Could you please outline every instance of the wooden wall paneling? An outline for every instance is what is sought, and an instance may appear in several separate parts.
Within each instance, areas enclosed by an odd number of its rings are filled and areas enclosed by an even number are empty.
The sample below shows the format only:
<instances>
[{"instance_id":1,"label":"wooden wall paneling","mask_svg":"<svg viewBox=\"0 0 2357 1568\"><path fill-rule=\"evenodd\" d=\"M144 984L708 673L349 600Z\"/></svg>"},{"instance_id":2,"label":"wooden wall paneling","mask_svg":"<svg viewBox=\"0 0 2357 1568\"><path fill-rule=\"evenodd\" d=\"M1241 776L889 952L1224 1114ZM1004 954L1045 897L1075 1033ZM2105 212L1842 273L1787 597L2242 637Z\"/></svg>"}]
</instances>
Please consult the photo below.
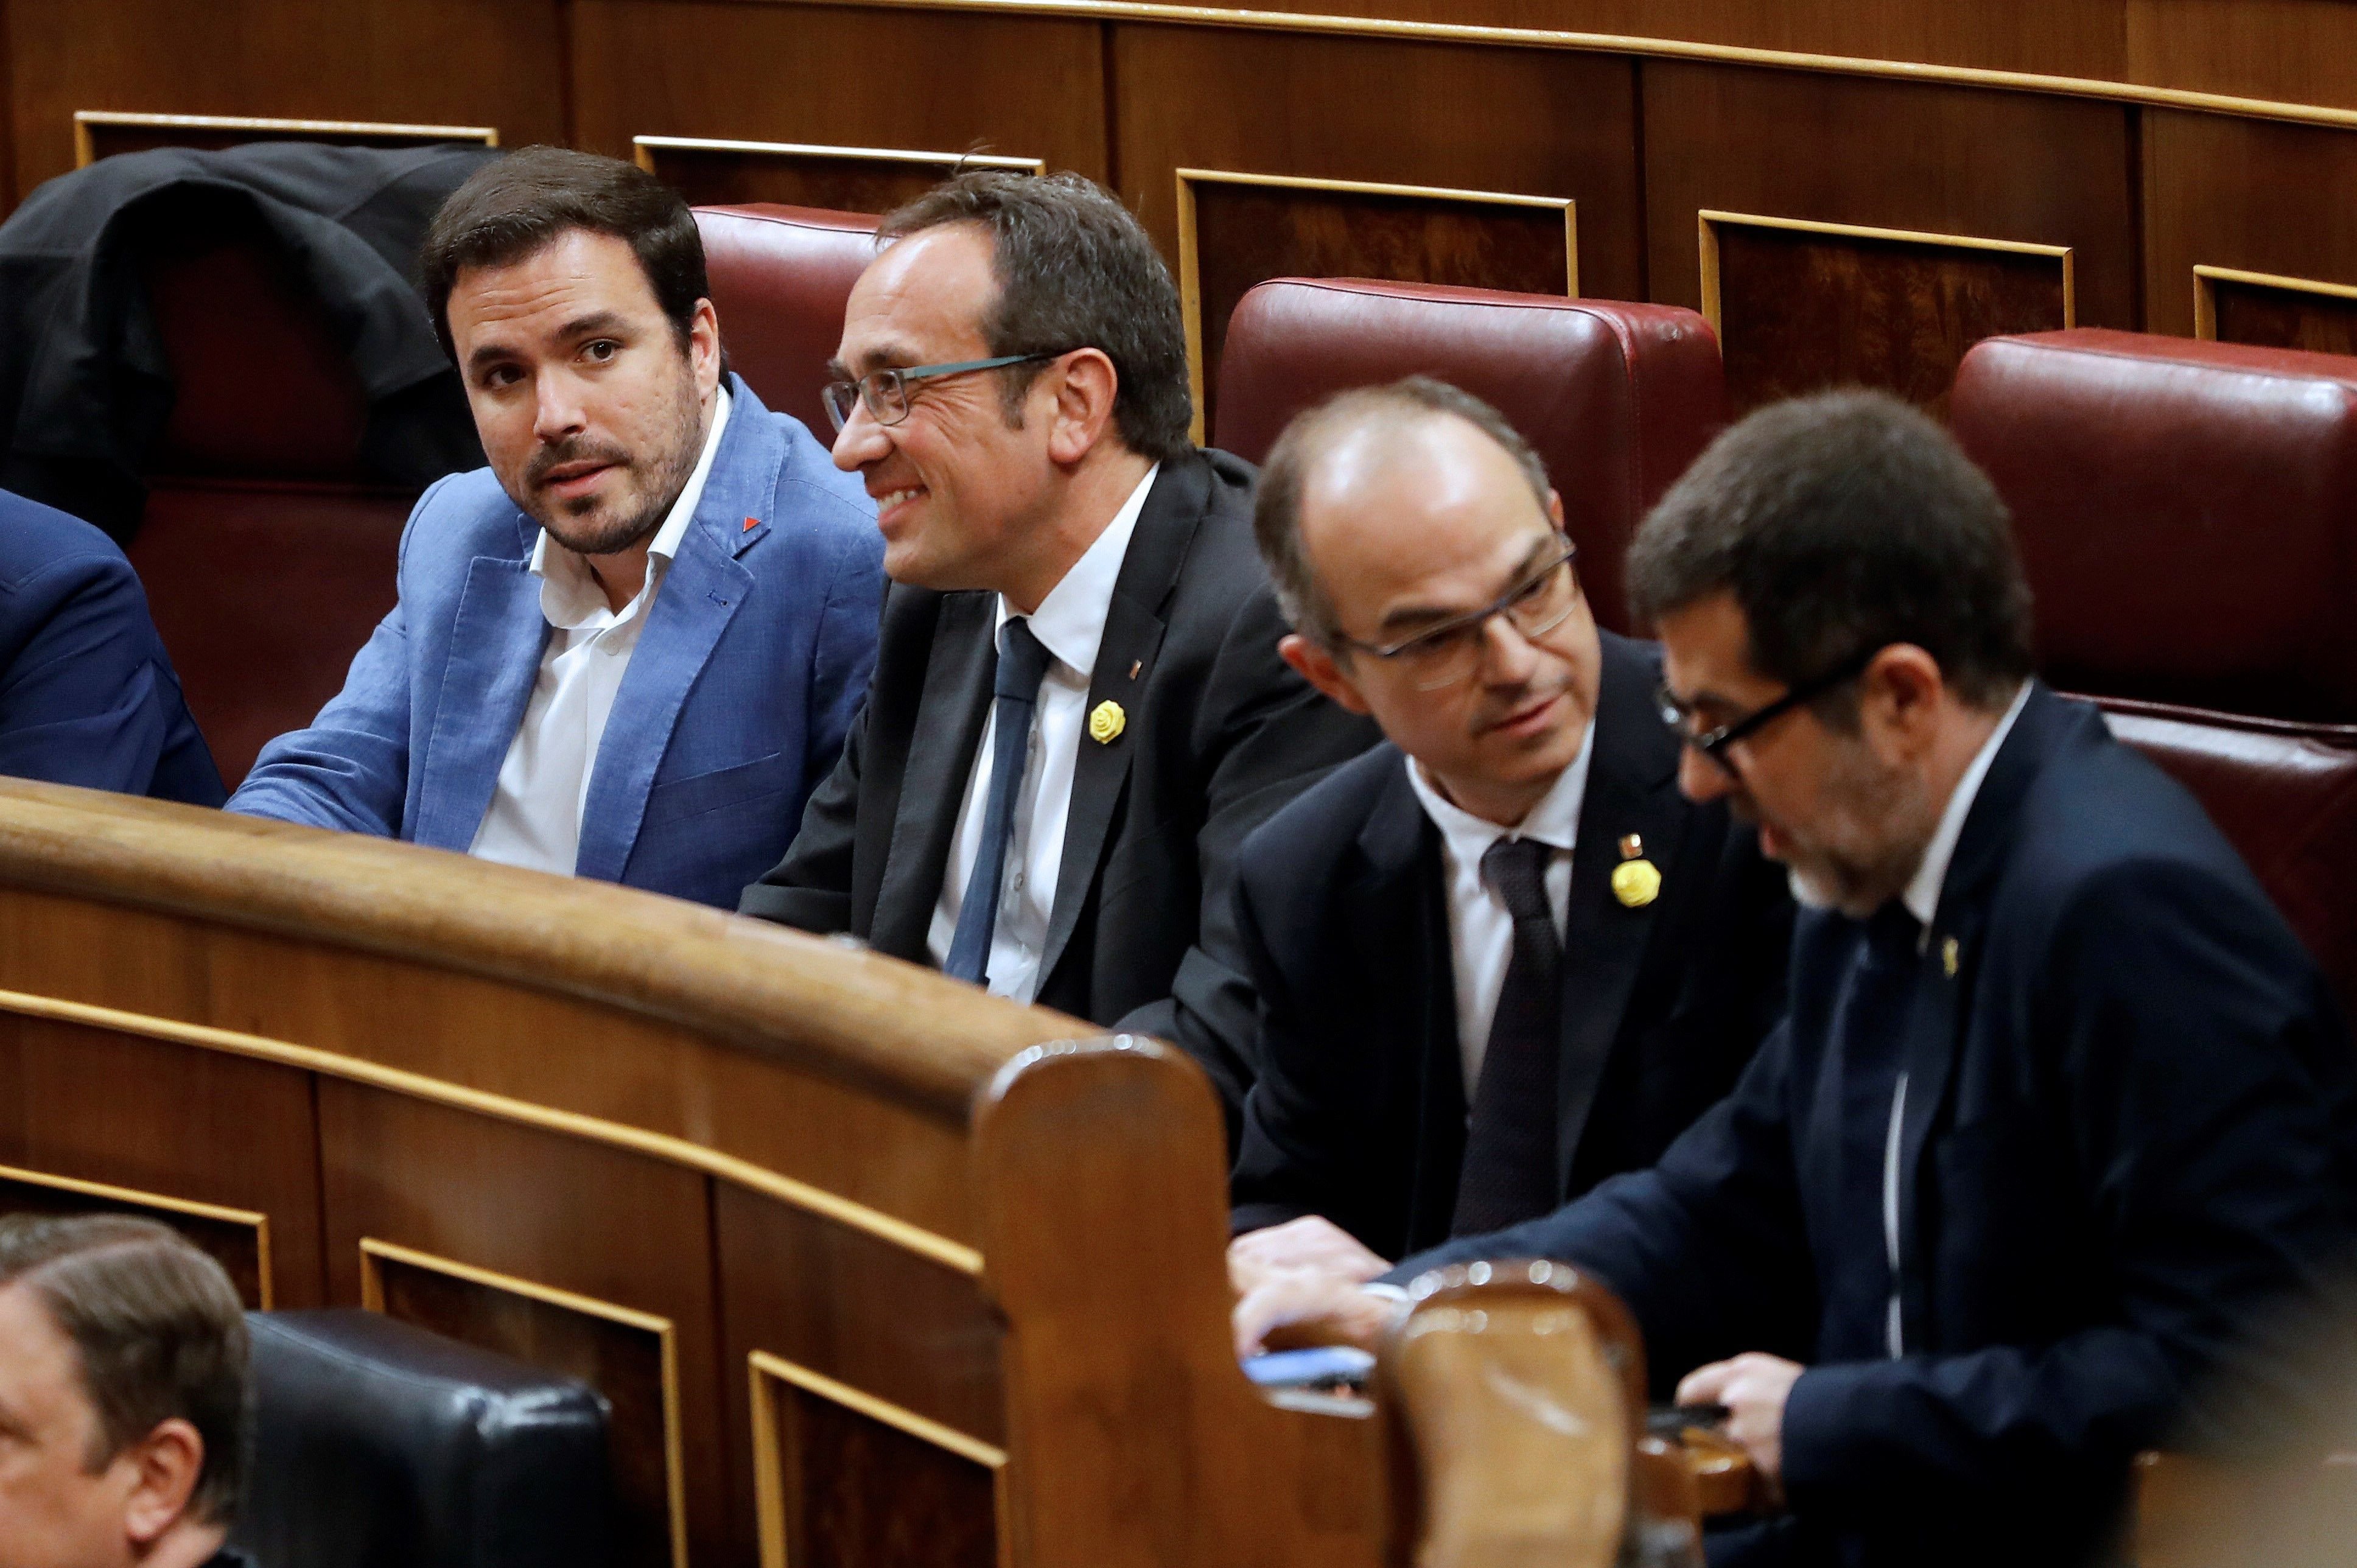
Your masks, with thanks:
<instances>
[{"instance_id":1,"label":"wooden wall paneling","mask_svg":"<svg viewBox=\"0 0 2357 1568\"><path fill-rule=\"evenodd\" d=\"M2357 109L2357 9L2333 0L2125 0L2122 7L2126 57L2122 81L2184 90Z\"/></svg>"},{"instance_id":2,"label":"wooden wall paneling","mask_svg":"<svg viewBox=\"0 0 2357 1568\"><path fill-rule=\"evenodd\" d=\"M302 141L361 146L405 147L457 142L499 145L497 127L413 124L354 121L307 120L80 110L73 114L75 167L83 167L101 157L167 146L214 150L262 141Z\"/></svg>"},{"instance_id":3,"label":"wooden wall paneling","mask_svg":"<svg viewBox=\"0 0 2357 1568\"><path fill-rule=\"evenodd\" d=\"M2196 338L2343 354L2357 352L2357 287L2197 264L2194 269Z\"/></svg>"},{"instance_id":4,"label":"wooden wall paneling","mask_svg":"<svg viewBox=\"0 0 2357 1568\"><path fill-rule=\"evenodd\" d=\"M1178 260L1178 171L1183 168L1546 198L1577 207L1578 288L1600 298L1642 298L1634 68L1626 59L1442 44L1121 24L1112 29L1119 189L1174 263ZM1217 338L1224 333L1226 306L1269 269L1412 278L1446 270L1437 281L1561 291L1562 282L1541 277L1531 240L1553 220L1532 209L1477 227L1406 205L1377 220L1381 203L1295 200L1287 209L1231 198L1232 235L1205 241L1206 283L1207 389L1216 387Z\"/></svg>"},{"instance_id":5,"label":"wooden wall paneling","mask_svg":"<svg viewBox=\"0 0 2357 1568\"><path fill-rule=\"evenodd\" d=\"M2069 249L2077 324L2135 328L2137 241L2131 188L2127 109L2115 104L2000 91L1675 62L1647 62L1643 68L1647 228L1652 298L1698 308L1703 305L1700 213L1706 210ZM1944 388L1956 362L1979 335L2053 326L2050 288L1984 263L1977 276L1953 262L1900 267L1904 255L1859 249L1783 244L1774 253L1785 295L1772 384L1760 378L1768 357L1752 358L1749 381L1738 376L1740 345L1729 346L1729 394L1738 408L1770 395L1870 376L1898 389ZM1867 341L1866 312L1884 313L1904 301L1905 333ZM1732 257L1722 256L1722 287L1733 290ZM1951 306L1975 299L1983 305L1960 315ZM1745 264L1771 260L1764 244Z\"/></svg>"},{"instance_id":6,"label":"wooden wall paneling","mask_svg":"<svg viewBox=\"0 0 2357 1568\"><path fill-rule=\"evenodd\" d=\"M73 166L72 114L83 110L496 126L506 146L565 140L561 0L413 0L393 6L364 0L8 0L5 16L11 67L17 195Z\"/></svg>"},{"instance_id":7,"label":"wooden wall paneling","mask_svg":"<svg viewBox=\"0 0 2357 1568\"><path fill-rule=\"evenodd\" d=\"M2150 110L2144 112L2147 319L2152 330L2190 336L2198 330L2196 267L2314 284L2357 286L2357 130L2271 124L2212 114ZM2348 306L2333 295L2303 297L2295 287L2230 285L2216 295L2222 313L2216 334L2223 338L2326 349L2346 340Z\"/></svg>"},{"instance_id":8,"label":"wooden wall paneling","mask_svg":"<svg viewBox=\"0 0 2357 1568\"><path fill-rule=\"evenodd\" d=\"M1199 442L1207 438L1229 317L1247 290L1278 276L1361 276L1567 295L1579 294L1577 210L1569 199L1358 182L1297 178L1182 168L1176 173L1178 238L1176 267L1184 314Z\"/></svg>"},{"instance_id":9,"label":"wooden wall paneling","mask_svg":"<svg viewBox=\"0 0 2357 1568\"><path fill-rule=\"evenodd\" d=\"M2069 248L1706 211L1697 216L1703 312L1718 336L1736 413L1833 382L1881 386L1944 415L1948 388L1963 345L1994 334L2074 326L2072 255Z\"/></svg>"},{"instance_id":10,"label":"wooden wall paneling","mask_svg":"<svg viewBox=\"0 0 2357 1568\"><path fill-rule=\"evenodd\" d=\"M726 1561L731 1505L717 1345L708 1183L702 1173L591 1143L335 1079L321 1080L319 1106L330 1298L339 1303L378 1305L442 1333L593 1382L615 1406L610 1435L635 1568L688 1561ZM492 1206L492 1193L535 1195L532 1201ZM673 1473L682 1497L676 1515L669 1491Z\"/></svg>"},{"instance_id":11,"label":"wooden wall paneling","mask_svg":"<svg viewBox=\"0 0 2357 1568\"><path fill-rule=\"evenodd\" d=\"M308 1307L323 1303L316 1127L308 1074L132 1032L141 1020L124 1014L118 1027L103 1027L24 1015L0 1011L0 1211L135 1213L174 1225L221 1262L250 1306ZM102 1101L81 1088L92 1079L115 1086Z\"/></svg>"},{"instance_id":12,"label":"wooden wall paneling","mask_svg":"<svg viewBox=\"0 0 2357 1568\"><path fill-rule=\"evenodd\" d=\"M807 1510L840 1506L840 1528L858 1536L866 1501L816 1477L855 1474L842 1444L876 1444L913 1459L939 1483L926 1493L947 1508L974 1493L967 1464L942 1466L936 1455L874 1433L875 1412L932 1445L973 1454L1005 1446L1004 1392L998 1360L1002 1324L974 1274L724 1181L713 1186L724 1338L722 1357L730 1432L753 1434L750 1450L731 1444L740 1498L767 1497L764 1530L795 1534L813 1525ZM871 1412L865 1421L838 1422L823 1411L797 1417L797 1403L769 1385L780 1376L839 1404ZM739 1561L756 1555L751 1517L741 1501L735 1511ZM803 1551L788 1554L792 1563L899 1561ZM982 1490L982 1526L989 1529L991 1492Z\"/></svg>"},{"instance_id":13,"label":"wooden wall paneling","mask_svg":"<svg viewBox=\"0 0 2357 1568\"><path fill-rule=\"evenodd\" d=\"M769 141L859 147L977 151L1028 158L1103 179L1107 171L1101 26L1092 21L795 5L742 5L697 0L575 0L573 59L579 145L619 156L630 157L634 136L659 135Z\"/></svg>"},{"instance_id":14,"label":"wooden wall paneling","mask_svg":"<svg viewBox=\"0 0 2357 1568\"><path fill-rule=\"evenodd\" d=\"M635 161L680 192L693 205L780 203L859 213L885 213L949 177L963 170L993 168L1034 174L1045 171L1043 160L995 156L703 138L641 135L632 138Z\"/></svg>"}]
</instances>

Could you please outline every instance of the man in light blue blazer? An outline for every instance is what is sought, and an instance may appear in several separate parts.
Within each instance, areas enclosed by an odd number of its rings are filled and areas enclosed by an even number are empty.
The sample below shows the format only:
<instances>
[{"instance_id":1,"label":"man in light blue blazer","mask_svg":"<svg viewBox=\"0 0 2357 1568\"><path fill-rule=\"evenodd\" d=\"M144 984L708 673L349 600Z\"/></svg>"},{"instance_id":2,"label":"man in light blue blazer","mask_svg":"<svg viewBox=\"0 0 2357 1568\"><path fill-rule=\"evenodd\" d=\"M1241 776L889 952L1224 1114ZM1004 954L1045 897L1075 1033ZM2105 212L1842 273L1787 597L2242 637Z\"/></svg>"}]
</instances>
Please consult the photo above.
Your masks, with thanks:
<instances>
[{"instance_id":1,"label":"man in light blue blazer","mask_svg":"<svg viewBox=\"0 0 2357 1568\"><path fill-rule=\"evenodd\" d=\"M678 196L628 163L552 148L529 148L485 167L450 198L429 232L419 265L436 325L459 367L491 467L440 480L418 502L401 542L398 603L355 660L344 688L308 728L274 740L229 804L237 812L388 836L547 871L597 877L724 907L783 853L809 791L832 768L866 688L878 622L881 543L865 492L795 419L768 411L725 363L694 218Z\"/></svg>"}]
</instances>

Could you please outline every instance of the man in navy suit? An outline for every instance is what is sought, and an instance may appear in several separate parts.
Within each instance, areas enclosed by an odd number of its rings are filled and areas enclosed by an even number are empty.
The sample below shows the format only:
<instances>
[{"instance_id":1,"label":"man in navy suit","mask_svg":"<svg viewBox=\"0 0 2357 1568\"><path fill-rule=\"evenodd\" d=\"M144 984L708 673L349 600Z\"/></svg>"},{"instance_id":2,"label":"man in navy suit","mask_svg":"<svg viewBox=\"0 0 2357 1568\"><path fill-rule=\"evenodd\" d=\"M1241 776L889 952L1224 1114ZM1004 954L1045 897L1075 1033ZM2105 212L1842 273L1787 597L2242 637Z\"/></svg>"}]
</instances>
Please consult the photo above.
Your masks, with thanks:
<instances>
[{"instance_id":1,"label":"man in navy suit","mask_svg":"<svg viewBox=\"0 0 2357 1568\"><path fill-rule=\"evenodd\" d=\"M1780 1014L1792 908L1781 875L1723 805L1689 802L1674 785L1681 747L1658 717L1659 650L1598 628L1560 523L1563 508L1538 456L1496 410L1452 386L1419 378L1343 393L1290 424L1264 467L1254 525L1294 631L1280 647L1286 660L1343 708L1374 714L1389 740L1313 785L1252 835L1240 860L1235 931L1259 1000L1259 1033L1239 1054L1256 1064L1232 1187L1235 1228L1281 1248L1286 1223L1321 1215L1389 1258L1546 1213L1609 1175L1651 1165L1693 1120L1725 1095ZM1529 860L1544 905L1518 918L1512 860Z\"/></svg>"},{"instance_id":2,"label":"man in navy suit","mask_svg":"<svg viewBox=\"0 0 2357 1568\"><path fill-rule=\"evenodd\" d=\"M2216 1431L2208 1383L2295 1388L2280 1330L2298 1306L2326 1306L2357 1230L2357 1074L2325 983L2252 875L2187 793L2109 736L2099 715L2030 678L2028 595L1996 495L1936 425L1886 397L1851 392L1766 409L1722 437L1646 521L1630 559L1631 594L1665 644L1664 711L1685 741L1682 787L1751 820L1806 906L1794 937L1790 1015L1736 1086L1649 1170L1617 1178L1552 1216L1408 1259L1391 1279L1467 1257L1569 1259L1621 1294L1682 1401L1725 1404L1730 1432L1791 1502L1789 1516L1716 1542L1720 1561L2080 1563L2104 1548L2137 1450ZM1236 1333L1249 1346L1276 1320L1330 1316L1361 1337L1385 1309L1367 1292L1337 1288L1377 1269L1328 1242L1248 1281Z\"/></svg>"},{"instance_id":3,"label":"man in navy suit","mask_svg":"<svg viewBox=\"0 0 2357 1568\"><path fill-rule=\"evenodd\" d=\"M0 491L0 774L210 806L220 806L225 794L216 766L186 705L177 676L154 628L138 578L119 547L96 527L48 507Z\"/></svg>"},{"instance_id":4,"label":"man in navy suit","mask_svg":"<svg viewBox=\"0 0 2357 1568\"><path fill-rule=\"evenodd\" d=\"M769 411L726 366L694 216L676 194L621 161L543 146L511 155L471 177L437 214L420 259L431 310L464 381L490 467L443 479L420 499L401 542L399 602L355 660L345 687L308 728L272 742L230 803L235 811L409 840L549 872L597 877L723 907L782 853L809 791L834 766L871 671L882 579L872 506L798 421Z\"/></svg>"}]
</instances>

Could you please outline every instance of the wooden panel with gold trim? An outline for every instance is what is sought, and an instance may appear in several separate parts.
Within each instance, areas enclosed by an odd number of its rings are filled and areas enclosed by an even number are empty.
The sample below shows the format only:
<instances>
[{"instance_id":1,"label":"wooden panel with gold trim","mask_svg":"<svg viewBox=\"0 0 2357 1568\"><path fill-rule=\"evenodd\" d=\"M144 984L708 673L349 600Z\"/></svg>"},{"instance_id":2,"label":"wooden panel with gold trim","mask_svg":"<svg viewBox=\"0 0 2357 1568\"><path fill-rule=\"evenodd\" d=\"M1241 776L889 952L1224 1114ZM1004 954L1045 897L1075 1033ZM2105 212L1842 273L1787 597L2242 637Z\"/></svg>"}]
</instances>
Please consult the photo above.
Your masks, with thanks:
<instances>
[{"instance_id":1,"label":"wooden panel with gold trim","mask_svg":"<svg viewBox=\"0 0 2357 1568\"><path fill-rule=\"evenodd\" d=\"M2193 267L2196 338L2347 355L2357 354L2357 285L2202 265Z\"/></svg>"},{"instance_id":2,"label":"wooden panel with gold trim","mask_svg":"<svg viewBox=\"0 0 2357 1568\"><path fill-rule=\"evenodd\" d=\"M500 144L497 127L95 111L77 111L73 116L75 167L85 167L100 157L168 146L213 150L263 141L303 141L386 147L429 145L445 143L469 143L496 147Z\"/></svg>"},{"instance_id":3,"label":"wooden panel with gold trim","mask_svg":"<svg viewBox=\"0 0 2357 1568\"><path fill-rule=\"evenodd\" d=\"M1033 174L1044 172L1044 160L971 153L966 154L668 136L640 135L633 138L634 160L696 205L772 202L862 213L883 213L918 196L943 179L966 170L995 169Z\"/></svg>"},{"instance_id":4,"label":"wooden panel with gold trim","mask_svg":"<svg viewBox=\"0 0 2357 1568\"><path fill-rule=\"evenodd\" d=\"M1012 1562L1003 1490L1006 1450L767 1351L755 1351L748 1358L761 1568L888 1568L920 1563L931 1568L994 1568Z\"/></svg>"},{"instance_id":5,"label":"wooden panel with gold trim","mask_svg":"<svg viewBox=\"0 0 2357 1568\"><path fill-rule=\"evenodd\" d=\"M683 1568L687 1561L684 1464L681 1444L679 1372L674 1324L668 1318L368 1237L360 1241L361 1304L366 1308L588 1383L608 1402L608 1441L623 1533L615 1559L631 1568L665 1563Z\"/></svg>"},{"instance_id":6,"label":"wooden panel with gold trim","mask_svg":"<svg viewBox=\"0 0 2357 1568\"><path fill-rule=\"evenodd\" d=\"M1576 204L1565 198L1181 168L1176 172L1178 233L1178 281L1186 327L1199 442L1211 424L1211 406L1230 314L1252 285L1276 276L1360 276L1573 295L1578 293Z\"/></svg>"},{"instance_id":7,"label":"wooden panel with gold trim","mask_svg":"<svg viewBox=\"0 0 2357 1568\"><path fill-rule=\"evenodd\" d=\"M1720 338L1731 402L1737 412L1829 385L1878 386L1941 412L1956 366L1971 345L1993 334L2066 328L2075 324L2072 255L2070 247L1706 210L1697 213L1703 312Z\"/></svg>"},{"instance_id":8,"label":"wooden panel with gold trim","mask_svg":"<svg viewBox=\"0 0 2357 1568\"><path fill-rule=\"evenodd\" d=\"M97 1213L129 1215L161 1221L182 1233L222 1266L247 1307L267 1311L273 1307L268 1219L265 1214L0 1165L0 1212L57 1217Z\"/></svg>"}]
</instances>

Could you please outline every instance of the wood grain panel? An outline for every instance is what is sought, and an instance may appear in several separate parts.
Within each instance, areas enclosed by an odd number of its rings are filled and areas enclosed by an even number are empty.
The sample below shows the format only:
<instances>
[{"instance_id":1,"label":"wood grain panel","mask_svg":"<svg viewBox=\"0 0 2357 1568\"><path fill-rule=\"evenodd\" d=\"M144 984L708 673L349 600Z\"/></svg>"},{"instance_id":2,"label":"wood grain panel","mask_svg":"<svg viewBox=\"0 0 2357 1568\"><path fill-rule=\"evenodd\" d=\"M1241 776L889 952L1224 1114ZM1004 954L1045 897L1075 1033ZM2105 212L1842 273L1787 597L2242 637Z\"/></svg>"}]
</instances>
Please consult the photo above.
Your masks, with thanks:
<instances>
[{"instance_id":1,"label":"wood grain panel","mask_svg":"<svg viewBox=\"0 0 2357 1568\"><path fill-rule=\"evenodd\" d=\"M650 134L992 153L1043 158L1050 167L1105 177L1105 108L1100 25L1084 21L811 6L724 4L702 0L576 0L573 26L578 145L619 156L630 156L633 136Z\"/></svg>"},{"instance_id":2,"label":"wood grain panel","mask_svg":"<svg viewBox=\"0 0 2357 1568\"><path fill-rule=\"evenodd\" d=\"M763 1396L755 1406L765 1427L756 1446L773 1473L765 1478L774 1510L761 1554L763 1568L809 1563L854 1568L992 1568L1000 1562L995 1469L757 1367Z\"/></svg>"},{"instance_id":3,"label":"wood grain panel","mask_svg":"<svg viewBox=\"0 0 2357 1568\"><path fill-rule=\"evenodd\" d=\"M714 1196L726 1366L743 1367L756 1351L776 1356L993 1445L1005 1446L1005 1397L998 1359L1003 1326L976 1279L726 1183L716 1183ZM746 1402L751 1391L741 1379L728 1381L730 1430L744 1431L759 1417ZM748 1517L737 1510L739 1556L749 1558L753 1550ZM739 1474L740 1488L754 1485L748 1468Z\"/></svg>"},{"instance_id":4,"label":"wood grain panel","mask_svg":"<svg viewBox=\"0 0 2357 1568\"><path fill-rule=\"evenodd\" d=\"M630 1568L662 1568L674 1563L671 1454L676 1386L664 1332L650 1325L630 1323L586 1303L565 1304L532 1292L526 1283L468 1278L419 1259L369 1252L364 1262L364 1305L402 1321L590 1384L608 1402L608 1446L619 1519L614 1561Z\"/></svg>"},{"instance_id":5,"label":"wood grain panel","mask_svg":"<svg viewBox=\"0 0 2357 1568\"><path fill-rule=\"evenodd\" d=\"M2197 273L2197 336L2213 340L2347 355L2357 352L2357 288L2202 269Z\"/></svg>"},{"instance_id":6,"label":"wood grain panel","mask_svg":"<svg viewBox=\"0 0 2357 1568\"><path fill-rule=\"evenodd\" d=\"M1041 161L995 156L640 135L634 139L636 160L694 205L780 203L856 213L884 214L921 194L944 178L969 168L997 167L1040 173Z\"/></svg>"},{"instance_id":7,"label":"wood grain panel","mask_svg":"<svg viewBox=\"0 0 2357 1568\"><path fill-rule=\"evenodd\" d=\"M129 1216L169 1224L221 1265L248 1309L268 1310L275 1305L269 1283L268 1218L152 1194L29 1172L17 1174L0 1168L0 1213L59 1218L101 1214Z\"/></svg>"},{"instance_id":8,"label":"wood grain panel","mask_svg":"<svg viewBox=\"0 0 2357 1568\"><path fill-rule=\"evenodd\" d=\"M1764 225L1706 214L1703 220L1705 306L1719 334L1731 404L1738 414L1765 403L1830 386L1858 384L1885 389L1943 415L1954 370L1973 343L1991 335L2061 328L2072 325L2071 258L2010 250L1951 239Z\"/></svg>"},{"instance_id":9,"label":"wood grain panel","mask_svg":"<svg viewBox=\"0 0 2357 1568\"><path fill-rule=\"evenodd\" d=\"M1198 413L1198 439L1211 426L1228 318L1253 285L1277 276L1363 276L1563 295L1577 292L1576 212L1566 203L1533 204L1529 199L1386 187L1346 188L1337 182L1267 183L1186 170L1180 172L1178 269Z\"/></svg>"},{"instance_id":10,"label":"wood grain panel","mask_svg":"<svg viewBox=\"0 0 2357 1568\"><path fill-rule=\"evenodd\" d=\"M2357 131L2265 124L2214 115L2152 110L2144 113L2147 321L2152 330L2190 336L2196 328L2193 268L2198 265L2357 285Z\"/></svg>"},{"instance_id":11,"label":"wood grain panel","mask_svg":"<svg viewBox=\"0 0 2357 1568\"><path fill-rule=\"evenodd\" d=\"M324 1302L314 1107L309 1076L300 1071L65 1023L0 1013L0 1165L187 1202L260 1213L269 1219L270 1305L280 1308L317 1306ZM43 1203L19 1183L0 1195L0 1207L33 1207L48 1212L117 1208L174 1222L221 1262L250 1304L261 1305L261 1239L241 1225L193 1222L134 1203ZM88 1092L92 1081L111 1086L103 1097Z\"/></svg>"},{"instance_id":12,"label":"wood grain panel","mask_svg":"<svg viewBox=\"0 0 2357 1568\"><path fill-rule=\"evenodd\" d=\"M2187 90L2357 108L2357 9L2333 0L2124 0L2125 81Z\"/></svg>"},{"instance_id":13,"label":"wood grain panel","mask_svg":"<svg viewBox=\"0 0 2357 1568\"><path fill-rule=\"evenodd\" d=\"M370 0L7 0L17 195L73 166L71 115L78 109L497 126L506 146L565 139L559 0L411 0L391 6Z\"/></svg>"},{"instance_id":14,"label":"wood grain panel","mask_svg":"<svg viewBox=\"0 0 2357 1568\"><path fill-rule=\"evenodd\" d=\"M488 127L402 125L356 121L312 121L80 111L74 114L77 166L102 157L167 147L219 150L254 143L292 141L384 148L427 146L448 143L497 145L496 133Z\"/></svg>"},{"instance_id":15,"label":"wood grain panel","mask_svg":"<svg viewBox=\"0 0 2357 1568\"><path fill-rule=\"evenodd\" d=\"M1663 62L1643 70L1647 214L1652 299L1698 308L1703 302L1696 214L1705 209L2061 247L2072 250L2078 325L2136 327L2136 237L2129 176L2128 111L2116 106L1981 91ZM1940 387L1974 334L1992 323L2041 319L2023 296L2031 269L1891 268L1798 244L1781 245L1781 286L1800 291L1775 301L1785 342L1762 349L1746 384L1729 358L1729 391L1740 405L1860 367L1886 385ZM1874 343L1820 340L1890 310L1903 311ZM1796 353L1816 369L1776 370ZM1764 252L1745 264L1766 268Z\"/></svg>"},{"instance_id":16,"label":"wood grain panel","mask_svg":"<svg viewBox=\"0 0 2357 1568\"><path fill-rule=\"evenodd\" d=\"M707 1184L700 1175L662 1163L339 1081L322 1080L318 1092L331 1299L357 1304L365 1299L361 1243L365 1238L672 1322L674 1326L680 1444L684 1476L684 1518L690 1559L726 1560L730 1498L720 1396ZM594 1382L616 1403L616 1454L634 1455L632 1474L644 1482L647 1444L662 1444L662 1424L645 1401L643 1346L571 1317L554 1317L510 1300L414 1282L396 1289L387 1274L386 1305L406 1300L428 1326ZM397 1186L380 1177L386 1170L404 1173Z\"/></svg>"}]
</instances>

